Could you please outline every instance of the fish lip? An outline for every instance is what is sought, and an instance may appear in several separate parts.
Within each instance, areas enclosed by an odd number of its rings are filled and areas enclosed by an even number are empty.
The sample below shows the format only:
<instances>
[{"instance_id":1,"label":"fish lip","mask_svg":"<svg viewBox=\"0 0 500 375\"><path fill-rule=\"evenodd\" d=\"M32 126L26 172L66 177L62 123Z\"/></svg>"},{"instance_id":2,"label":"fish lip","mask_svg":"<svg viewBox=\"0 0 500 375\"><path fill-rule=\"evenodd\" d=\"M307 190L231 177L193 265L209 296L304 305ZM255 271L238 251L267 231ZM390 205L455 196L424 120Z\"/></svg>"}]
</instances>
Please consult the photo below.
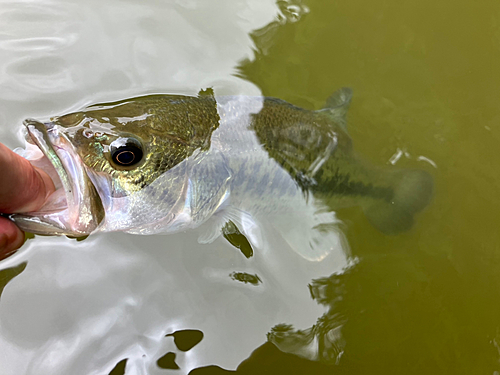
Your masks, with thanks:
<instances>
[{"instance_id":1,"label":"fish lip","mask_svg":"<svg viewBox=\"0 0 500 375\"><path fill-rule=\"evenodd\" d=\"M15 214L12 218L23 229L29 231L34 228L33 223L36 221L44 227L42 234L63 234L78 237L88 235L98 227L104 217L104 211L101 200L92 182L88 176L83 163L64 133L59 131L58 126L51 122L45 123L31 118L24 120L23 124L27 130L27 136L40 150L53 166L60 180L66 196L67 208L58 212L40 215L40 213Z\"/></svg>"},{"instance_id":2,"label":"fish lip","mask_svg":"<svg viewBox=\"0 0 500 375\"><path fill-rule=\"evenodd\" d=\"M71 186L67 183L71 180L69 175L64 167L60 158L57 154L50 138L48 131L53 129L53 124L49 127L48 123L43 123L34 119L29 118L22 121L27 130L27 141L36 145L44 155L51 163L58 175L63 185L66 194L71 193Z\"/></svg>"}]
</instances>

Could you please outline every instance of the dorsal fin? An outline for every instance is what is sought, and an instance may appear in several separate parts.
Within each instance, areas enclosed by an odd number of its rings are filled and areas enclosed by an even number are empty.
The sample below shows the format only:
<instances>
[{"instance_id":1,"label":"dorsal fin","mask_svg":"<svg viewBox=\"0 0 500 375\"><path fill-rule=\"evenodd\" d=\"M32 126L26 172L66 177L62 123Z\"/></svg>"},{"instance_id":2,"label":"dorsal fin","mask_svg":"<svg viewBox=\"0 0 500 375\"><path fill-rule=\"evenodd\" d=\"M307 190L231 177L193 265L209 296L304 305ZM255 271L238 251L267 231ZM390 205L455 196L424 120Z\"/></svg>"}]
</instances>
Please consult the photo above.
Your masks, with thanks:
<instances>
[{"instance_id":1,"label":"dorsal fin","mask_svg":"<svg viewBox=\"0 0 500 375\"><path fill-rule=\"evenodd\" d=\"M205 89L200 89L200 90L197 95L199 96L197 97L208 96L214 97L214 92L213 87L208 87Z\"/></svg>"},{"instance_id":2,"label":"dorsal fin","mask_svg":"<svg viewBox=\"0 0 500 375\"><path fill-rule=\"evenodd\" d=\"M351 89L345 87L338 90L331 95L327 100L324 109L320 111L327 113L343 126L346 127L346 117L353 94Z\"/></svg>"}]
</instances>

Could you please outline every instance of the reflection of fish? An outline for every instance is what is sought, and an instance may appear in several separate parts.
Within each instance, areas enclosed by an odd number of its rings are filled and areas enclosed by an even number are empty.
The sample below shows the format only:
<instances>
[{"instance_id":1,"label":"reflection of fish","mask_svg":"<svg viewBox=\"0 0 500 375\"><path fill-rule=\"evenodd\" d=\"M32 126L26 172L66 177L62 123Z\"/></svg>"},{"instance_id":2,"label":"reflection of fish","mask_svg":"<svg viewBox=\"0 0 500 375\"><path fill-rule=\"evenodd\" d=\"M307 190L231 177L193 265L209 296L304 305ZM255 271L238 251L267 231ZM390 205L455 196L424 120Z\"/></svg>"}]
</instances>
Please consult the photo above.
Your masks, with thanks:
<instances>
[{"instance_id":1,"label":"reflection of fish","mask_svg":"<svg viewBox=\"0 0 500 375\"><path fill-rule=\"evenodd\" d=\"M24 215L17 214L10 216L22 229L36 233L81 236L98 231L124 231L137 234L170 233L204 225L205 231L199 239L203 242L213 241L229 221L235 226L257 247L263 242L261 229L264 222L276 228L293 248L308 259L322 259L338 241L338 236L333 235L337 221L332 210L341 206L359 204L376 227L389 234L410 228L414 215L428 203L432 188L431 176L422 171L408 171L368 167L353 154L351 140L346 131L345 116L351 97L350 89L342 89L333 95L321 111L308 111L273 98L156 95L91 106L85 110L54 118L45 124L31 119L24 121L30 137L42 152L29 144L25 152L32 163L45 169L53 178L58 189L40 211Z\"/></svg>"},{"instance_id":2,"label":"reflection of fish","mask_svg":"<svg viewBox=\"0 0 500 375\"><path fill-rule=\"evenodd\" d=\"M344 325L347 320L347 314L344 307L341 306L346 296L345 287L345 278L349 274L349 270L344 270L348 272L339 275L335 274L323 278L315 279L309 284L309 288L312 298L318 303L327 307L327 311L321 316L313 326L304 330L295 330L292 325L286 324L279 324L273 327L267 336L268 340L276 345L281 351L297 355L310 360L315 360L332 364L338 364L344 352L345 342L342 332Z\"/></svg>"}]
</instances>

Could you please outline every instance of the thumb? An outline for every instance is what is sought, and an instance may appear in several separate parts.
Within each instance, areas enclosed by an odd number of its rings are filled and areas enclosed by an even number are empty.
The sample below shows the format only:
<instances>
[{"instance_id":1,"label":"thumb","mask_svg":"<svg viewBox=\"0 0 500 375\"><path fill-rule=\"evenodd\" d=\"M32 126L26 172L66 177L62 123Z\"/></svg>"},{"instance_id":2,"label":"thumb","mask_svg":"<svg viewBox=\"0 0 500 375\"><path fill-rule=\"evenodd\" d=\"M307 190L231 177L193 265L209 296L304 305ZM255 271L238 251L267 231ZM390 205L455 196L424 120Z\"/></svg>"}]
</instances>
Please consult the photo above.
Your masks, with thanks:
<instances>
[{"instance_id":1,"label":"thumb","mask_svg":"<svg viewBox=\"0 0 500 375\"><path fill-rule=\"evenodd\" d=\"M55 189L54 185L50 177L42 170L31 165L29 161L16 154L1 143L0 145L0 212L7 213L35 211L43 205L46 199Z\"/></svg>"}]
</instances>

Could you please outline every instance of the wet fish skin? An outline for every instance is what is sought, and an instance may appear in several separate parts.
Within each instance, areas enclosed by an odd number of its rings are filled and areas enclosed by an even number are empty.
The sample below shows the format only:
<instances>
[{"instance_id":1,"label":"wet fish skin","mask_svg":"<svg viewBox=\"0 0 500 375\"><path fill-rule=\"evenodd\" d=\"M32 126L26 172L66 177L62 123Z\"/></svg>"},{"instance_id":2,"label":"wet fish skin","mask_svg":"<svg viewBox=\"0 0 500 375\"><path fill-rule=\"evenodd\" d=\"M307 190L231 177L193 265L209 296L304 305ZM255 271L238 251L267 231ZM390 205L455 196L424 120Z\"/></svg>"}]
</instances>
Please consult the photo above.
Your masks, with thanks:
<instances>
[{"instance_id":1,"label":"wet fish skin","mask_svg":"<svg viewBox=\"0 0 500 375\"><path fill-rule=\"evenodd\" d=\"M35 138L49 139L54 143L62 143L56 149L65 169L62 174L76 174L81 186L94 185L106 215L97 229L103 231L122 231L144 234L179 231L200 226L211 218L215 218L213 227L201 242L209 242L218 236L227 221L233 221L255 243L259 244L258 221L268 217L289 242L316 243L314 251L305 257L320 259L331 250L317 250L323 245L333 241L325 232L338 221L332 211L342 206L361 205L374 225L386 233L396 233L409 228L413 221L413 216L427 205L432 195L432 178L424 171L374 167L361 160L354 150L346 128L346 114L352 94L349 89L341 89L329 98L324 108L318 111L302 109L279 99L237 96L231 97L164 95L153 95L94 105L85 110L53 118L45 124L34 125L42 134L30 134ZM23 229L52 234L75 234L70 224L61 225L60 217L33 214L12 217ZM142 159L131 166L118 165L113 159L113 148L130 140L142 148ZM72 172L63 159L66 147L71 147L75 166ZM294 223L305 228L305 240L289 229ZM276 215L287 216L290 222L276 219ZM37 220L42 223L42 227L32 224ZM81 229L77 234L89 234Z\"/></svg>"},{"instance_id":2,"label":"wet fish skin","mask_svg":"<svg viewBox=\"0 0 500 375\"><path fill-rule=\"evenodd\" d=\"M381 231L388 234L396 234L410 229L413 224L414 216L429 204L432 197L433 187L433 180L430 174L422 170L401 169L394 167L375 167L364 160L354 151L352 141L347 131L345 116L349 105L351 93L349 89L342 89L329 98L324 109L319 111L304 110L279 100L273 99L266 101L262 110L253 120L252 127L269 156L279 162L306 192L313 194L327 204L332 210L355 205L362 206L370 222ZM316 164L319 156L323 158L321 166L312 171L311 166ZM335 141L335 150L327 152L329 143L333 137Z\"/></svg>"},{"instance_id":3,"label":"wet fish skin","mask_svg":"<svg viewBox=\"0 0 500 375\"><path fill-rule=\"evenodd\" d=\"M53 118L52 123L70 131L73 144L86 166L93 170L107 174L114 179L119 180L123 190L130 193L137 191L148 185L166 171L183 161L196 150L204 151L210 147L210 138L212 133L218 126L219 119L214 98L207 96L202 98L171 95L152 95L108 103L92 105L87 110ZM131 168L115 166L110 160L109 145L119 137L128 135L134 136L145 148L145 155L141 163ZM85 130L91 130L91 137Z\"/></svg>"}]
</instances>

